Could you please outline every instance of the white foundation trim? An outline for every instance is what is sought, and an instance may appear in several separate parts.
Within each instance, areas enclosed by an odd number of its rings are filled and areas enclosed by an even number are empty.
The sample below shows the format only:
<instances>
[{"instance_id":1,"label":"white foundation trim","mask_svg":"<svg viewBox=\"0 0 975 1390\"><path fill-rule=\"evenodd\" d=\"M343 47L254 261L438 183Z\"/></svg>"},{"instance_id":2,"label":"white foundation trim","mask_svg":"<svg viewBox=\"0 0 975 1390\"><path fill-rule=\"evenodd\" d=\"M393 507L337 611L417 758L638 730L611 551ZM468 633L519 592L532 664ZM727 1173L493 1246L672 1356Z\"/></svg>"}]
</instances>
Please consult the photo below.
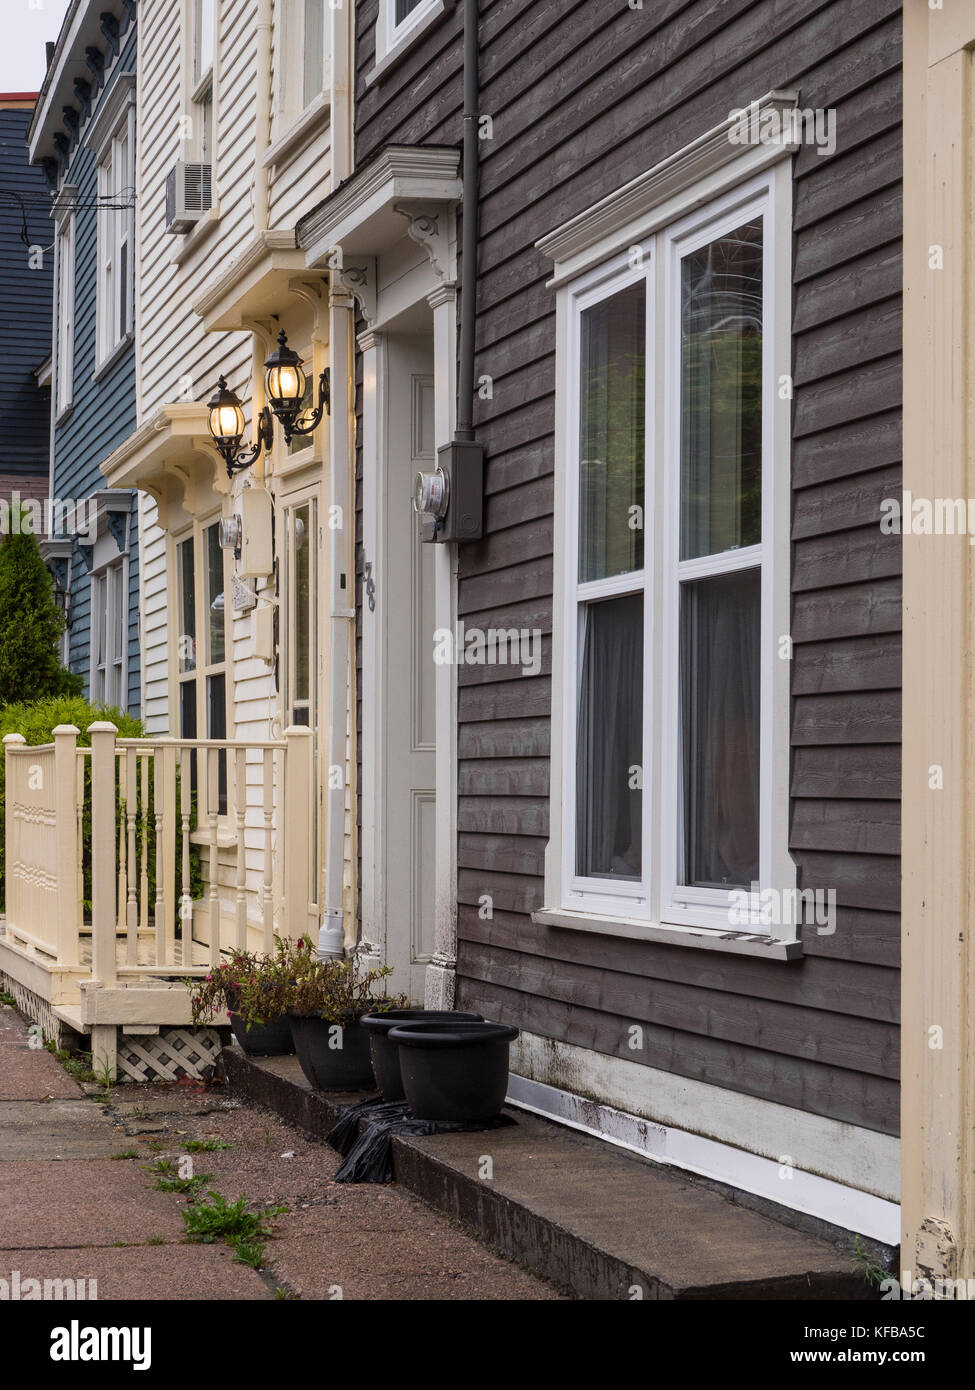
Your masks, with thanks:
<instances>
[{"instance_id":1,"label":"white foundation trim","mask_svg":"<svg viewBox=\"0 0 975 1390\"><path fill-rule=\"evenodd\" d=\"M682 1168L893 1246L900 1238L898 1139L704 1083L523 1032L513 1047L507 1102L593 1135L655 1161ZM695 1134L689 1126L707 1123L710 1135ZM606 1098L600 1102L577 1093L583 1090ZM551 1083L571 1080L577 1092Z\"/></svg>"}]
</instances>

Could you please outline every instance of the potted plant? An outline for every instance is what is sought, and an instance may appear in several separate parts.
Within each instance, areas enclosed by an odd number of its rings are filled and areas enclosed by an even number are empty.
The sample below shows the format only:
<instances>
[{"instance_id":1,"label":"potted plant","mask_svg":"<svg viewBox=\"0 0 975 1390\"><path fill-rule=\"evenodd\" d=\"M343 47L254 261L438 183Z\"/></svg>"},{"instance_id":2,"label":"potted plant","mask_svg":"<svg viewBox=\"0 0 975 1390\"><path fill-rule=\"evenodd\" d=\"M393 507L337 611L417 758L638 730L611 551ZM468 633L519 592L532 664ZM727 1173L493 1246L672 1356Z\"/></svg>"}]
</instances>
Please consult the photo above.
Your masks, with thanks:
<instances>
[{"instance_id":1,"label":"potted plant","mask_svg":"<svg viewBox=\"0 0 975 1390\"><path fill-rule=\"evenodd\" d=\"M495 1119L502 1108L507 1089L510 1044L519 1034L515 1027L488 1022L427 1019L423 1022L403 1023L390 1031L389 1040L398 1046L402 1080L410 1112L419 1119L477 1123Z\"/></svg>"},{"instance_id":2,"label":"potted plant","mask_svg":"<svg viewBox=\"0 0 975 1390\"><path fill-rule=\"evenodd\" d=\"M365 1015L380 1013L406 1005L406 997L381 994L376 989L377 984L392 973L390 967L366 970L354 959L310 961L276 997L275 1003L287 1000L292 1034L298 1059L307 1080L317 1089L339 1091L374 1090L368 1033L360 1021Z\"/></svg>"},{"instance_id":3,"label":"potted plant","mask_svg":"<svg viewBox=\"0 0 975 1390\"><path fill-rule=\"evenodd\" d=\"M286 1008L275 1004L281 981L290 978L296 962L311 957L312 943L307 937L294 941L277 939L274 954L259 954L235 948L229 952L228 958L203 979L194 983L192 995L193 1022L199 1024L208 1022L215 1013L226 1011L235 1039L248 1055L270 1055L293 1054L295 1050Z\"/></svg>"},{"instance_id":4,"label":"potted plant","mask_svg":"<svg viewBox=\"0 0 975 1390\"><path fill-rule=\"evenodd\" d=\"M430 1019L454 1021L483 1021L482 1015L475 1013L399 1008L390 1008L381 1013L373 1013L363 1017L362 1022L369 1035L372 1066L376 1083L386 1102L403 1101L405 1097L400 1066L399 1047L389 1039L390 1030L402 1024L422 1022Z\"/></svg>"}]
</instances>

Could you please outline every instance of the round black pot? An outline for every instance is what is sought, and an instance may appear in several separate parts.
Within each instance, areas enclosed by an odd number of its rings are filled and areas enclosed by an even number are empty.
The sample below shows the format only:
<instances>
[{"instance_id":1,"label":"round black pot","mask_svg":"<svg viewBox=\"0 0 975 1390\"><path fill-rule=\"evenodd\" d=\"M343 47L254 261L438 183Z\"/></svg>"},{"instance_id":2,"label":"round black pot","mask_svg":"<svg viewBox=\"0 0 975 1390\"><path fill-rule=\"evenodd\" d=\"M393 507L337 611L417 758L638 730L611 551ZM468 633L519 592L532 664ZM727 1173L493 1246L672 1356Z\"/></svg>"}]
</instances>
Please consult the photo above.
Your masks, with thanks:
<instances>
[{"instance_id":1,"label":"round black pot","mask_svg":"<svg viewBox=\"0 0 975 1390\"><path fill-rule=\"evenodd\" d=\"M293 1054L295 1050L289 1021L286 1015L266 1024L253 1023L248 1027L246 1020L240 1013L233 1010L230 1014L230 1025L235 1038L245 1053L249 1055L264 1056Z\"/></svg>"},{"instance_id":2,"label":"round black pot","mask_svg":"<svg viewBox=\"0 0 975 1390\"><path fill-rule=\"evenodd\" d=\"M373 1091L375 1086L370 1058L369 1035L360 1020L340 1028L315 1015L298 1015L291 1012L288 1017L297 1056L305 1077L313 1087L327 1091Z\"/></svg>"},{"instance_id":3,"label":"round black pot","mask_svg":"<svg viewBox=\"0 0 975 1390\"><path fill-rule=\"evenodd\" d=\"M388 1034L389 1040L398 1045L401 1071L406 1098L411 1112L418 1119L481 1122L496 1118L503 1104L507 1088L510 1043L518 1036L517 1028L488 1022L456 1022L431 1020L426 1023L402 1024Z\"/></svg>"},{"instance_id":4,"label":"round black pot","mask_svg":"<svg viewBox=\"0 0 975 1390\"><path fill-rule=\"evenodd\" d=\"M390 1031L401 1024L428 1020L449 1021L484 1021L480 1014L472 1013L403 1008L364 1016L361 1021L369 1034L372 1064L376 1082L386 1102L405 1100L398 1045L388 1040Z\"/></svg>"}]
</instances>

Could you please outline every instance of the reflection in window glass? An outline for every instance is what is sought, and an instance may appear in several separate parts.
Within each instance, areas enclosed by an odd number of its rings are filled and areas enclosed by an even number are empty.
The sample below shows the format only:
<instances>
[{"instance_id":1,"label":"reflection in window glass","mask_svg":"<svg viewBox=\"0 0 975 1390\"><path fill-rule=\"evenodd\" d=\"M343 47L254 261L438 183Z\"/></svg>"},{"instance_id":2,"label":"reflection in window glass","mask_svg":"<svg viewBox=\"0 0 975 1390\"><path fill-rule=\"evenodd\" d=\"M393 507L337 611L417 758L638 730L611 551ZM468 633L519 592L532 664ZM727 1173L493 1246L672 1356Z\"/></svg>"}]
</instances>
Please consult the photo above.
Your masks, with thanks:
<instances>
[{"instance_id":1,"label":"reflection in window glass","mask_svg":"<svg viewBox=\"0 0 975 1390\"><path fill-rule=\"evenodd\" d=\"M585 605L583 612L582 663L578 718L576 814L576 872L583 876L639 880L642 872L642 794L631 772L643 763L643 594L628 594L621 597Z\"/></svg>"},{"instance_id":2,"label":"reflection in window glass","mask_svg":"<svg viewBox=\"0 0 975 1390\"><path fill-rule=\"evenodd\" d=\"M763 333L762 218L757 219L686 256L681 263L681 559L696 558L761 542L762 339Z\"/></svg>"},{"instance_id":3,"label":"reflection in window glass","mask_svg":"<svg viewBox=\"0 0 975 1390\"><path fill-rule=\"evenodd\" d=\"M643 517L632 509L644 506L646 289L643 282L623 290L582 313L581 369L579 578L582 583L643 568Z\"/></svg>"},{"instance_id":4,"label":"reflection in window glass","mask_svg":"<svg viewBox=\"0 0 975 1390\"><path fill-rule=\"evenodd\" d=\"M225 658L225 645L226 609L225 604L215 612L213 604L217 598L225 599L224 588L223 551L219 542L219 525L208 526L204 534L207 584L205 591L208 638L207 663L211 665L222 662Z\"/></svg>"},{"instance_id":5,"label":"reflection in window glass","mask_svg":"<svg viewBox=\"0 0 975 1390\"><path fill-rule=\"evenodd\" d=\"M684 885L707 888L748 887L759 878L759 825L761 570L754 568L685 583L681 589L681 680L684 823Z\"/></svg>"},{"instance_id":6,"label":"reflection in window glass","mask_svg":"<svg viewBox=\"0 0 975 1390\"><path fill-rule=\"evenodd\" d=\"M178 572L180 631L177 638L177 647L179 670L181 674L195 669L196 659L195 577L193 559L193 542L191 537L178 545Z\"/></svg>"}]
</instances>

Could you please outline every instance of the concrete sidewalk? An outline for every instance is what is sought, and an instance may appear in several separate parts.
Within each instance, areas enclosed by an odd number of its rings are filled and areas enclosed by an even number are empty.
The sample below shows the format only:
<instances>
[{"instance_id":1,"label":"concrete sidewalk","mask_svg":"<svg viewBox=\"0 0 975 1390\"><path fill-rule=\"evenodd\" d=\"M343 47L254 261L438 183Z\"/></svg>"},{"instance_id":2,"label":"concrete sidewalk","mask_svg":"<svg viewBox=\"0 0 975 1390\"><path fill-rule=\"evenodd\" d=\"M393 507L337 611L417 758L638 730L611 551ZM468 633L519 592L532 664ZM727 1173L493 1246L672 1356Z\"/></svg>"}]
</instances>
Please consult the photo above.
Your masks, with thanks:
<instances>
[{"instance_id":1,"label":"concrete sidewalk","mask_svg":"<svg viewBox=\"0 0 975 1390\"><path fill-rule=\"evenodd\" d=\"M560 1296L550 1285L496 1255L402 1188L333 1184L339 1157L272 1115L228 1097L222 1088L193 1085L113 1087L106 1104L97 1103L44 1049L32 1047L27 1024L15 1009L0 1005L0 1278L25 1297L28 1279L97 1281L97 1299L193 1300L301 1298L391 1300L552 1300ZM279 1216L260 1272L236 1261L227 1244L187 1244L183 1216L189 1198L157 1190L144 1166L162 1156L185 1160L188 1142L214 1140L231 1147L190 1155L196 1174L213 1174L210 1186L231 1201L245 1194L258 1205L288 1205L289 1213Z\"/></svg>"},{"instance_id":2,"label":"concrete sidewalk","mask_svg":"<svg viewBox=\"0 0 975 1390\"><path fill-rule=\"evenodd\" d=\"M836 1231L838 1244L787 1224L738 1200L740 1195L675 1168L651 1163L594 1137L513 1108L514 1125L486 1132L445 1133L427 1137L395 1136L391 1145L396 1182L473 1233L479 1240L585 1300L864 1300L874 1296L851 1254L852 1236ZM248 1058L234 1045L221 1053L221 1066L237 1094L269 1109L321 1140L335 1123L336 1105L347 1098L312 1090L294 1057Z\"/></svg>"}]
</instances>

